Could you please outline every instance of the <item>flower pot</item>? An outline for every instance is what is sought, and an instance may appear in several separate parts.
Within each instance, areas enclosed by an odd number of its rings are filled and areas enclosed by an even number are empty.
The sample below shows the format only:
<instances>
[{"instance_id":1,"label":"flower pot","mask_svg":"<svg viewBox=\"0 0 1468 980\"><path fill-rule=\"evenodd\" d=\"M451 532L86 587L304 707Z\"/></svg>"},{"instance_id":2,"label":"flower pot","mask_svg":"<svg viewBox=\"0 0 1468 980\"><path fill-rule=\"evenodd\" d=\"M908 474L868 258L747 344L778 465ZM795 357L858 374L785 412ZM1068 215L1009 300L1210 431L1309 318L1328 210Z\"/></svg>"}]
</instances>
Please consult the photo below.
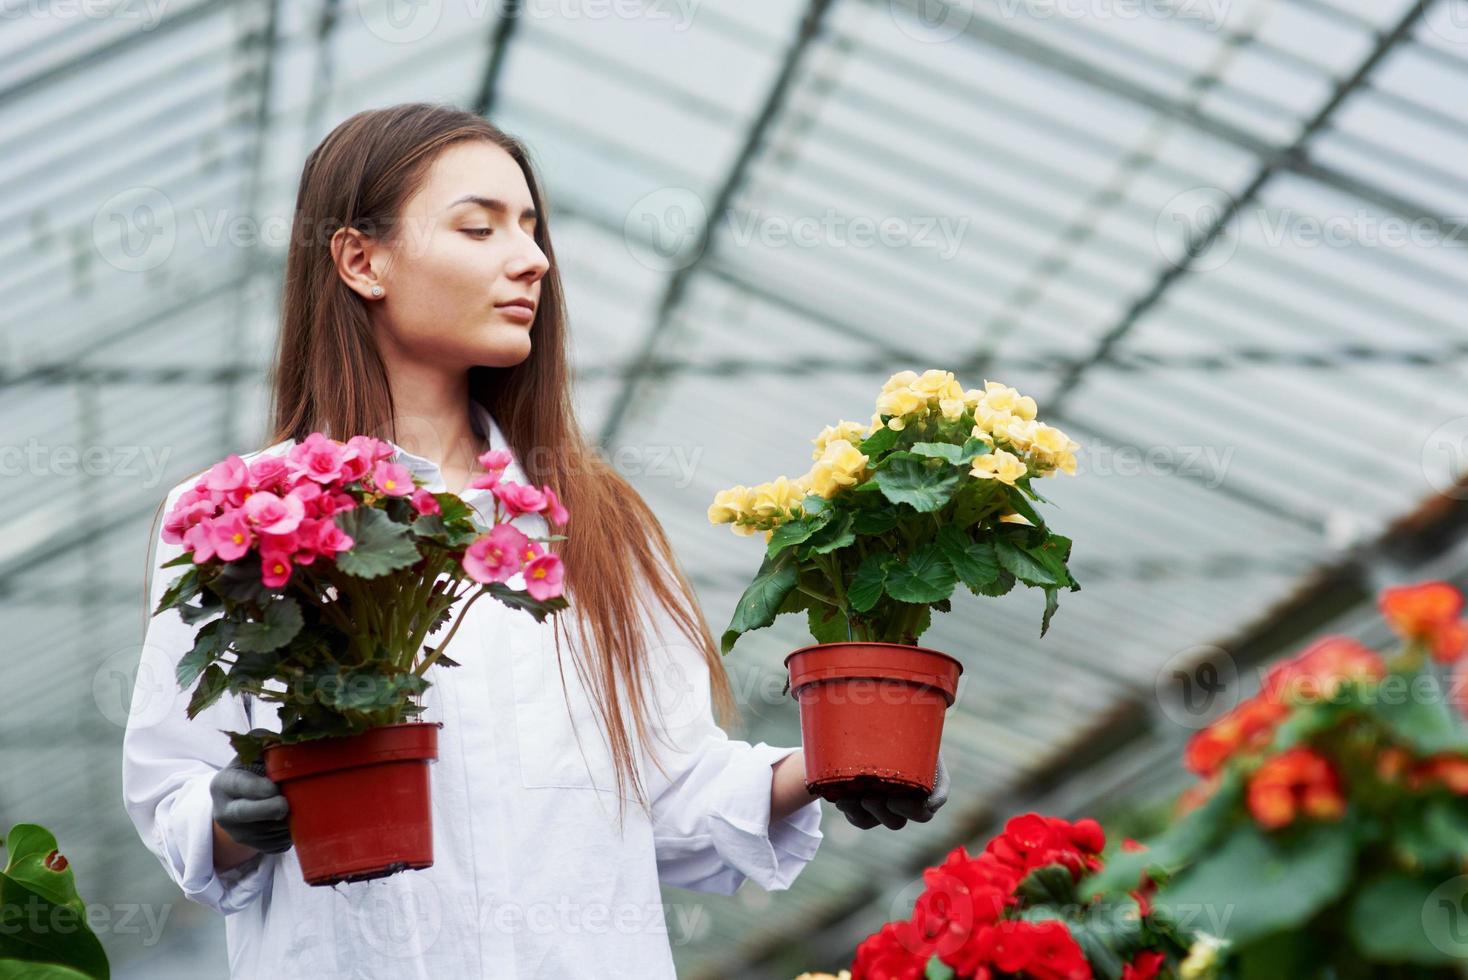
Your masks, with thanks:
<instances>
[{"instance_id":1,"label":"flower pot","mask_svg":"<svg viewBox=\"0 0 1468 980\"><path fill-rule=\"evenodd\" d=\"M290 808L291 835L304 878L312 886L385 877L403 870L431 867L433 859L429 762L436 760L439 723L416 722L375 728L358 735L319 739L265 749L266 776L279 784Z\"/></svg>"},{"instance_id":2,"label":"flower pot","mask_svg":"<svg viewBox=\"0 0 1468 980\"><path fill-rule=\"evenodd\" d=\"M840 642L803 647L786 657L790 688L799 705L808 790L830 801L871 793L927 795L933 791L945 713L954 701L962 664L951 656L922 647L880 642Z\"/></svg>"}]
</instances>

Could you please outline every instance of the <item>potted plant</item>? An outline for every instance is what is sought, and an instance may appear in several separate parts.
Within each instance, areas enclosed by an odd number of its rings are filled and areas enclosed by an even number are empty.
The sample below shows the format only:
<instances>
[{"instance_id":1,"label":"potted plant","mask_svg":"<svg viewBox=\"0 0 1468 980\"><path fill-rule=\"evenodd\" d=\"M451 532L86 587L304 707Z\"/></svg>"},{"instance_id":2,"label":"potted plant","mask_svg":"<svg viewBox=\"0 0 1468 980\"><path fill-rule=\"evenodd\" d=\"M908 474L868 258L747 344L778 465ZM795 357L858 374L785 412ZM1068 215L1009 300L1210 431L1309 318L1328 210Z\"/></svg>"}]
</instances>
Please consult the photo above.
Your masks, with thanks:
<instances>
[{"instance_id":1,"label":"potted plant","mask_svg":"<svg viewBox=\"0 0 1468 980\"><path fill-rule=\"evenodd\" d=\"M1115 896L1082 897L1083 879L1103 868L1104 833L1097 821L1086 818L1074 822L1029 812L1015 817L975 856L960 844L941 863L923 870L924 888L907 919L887 923L857 946L849 980L988 980L1002 976L1038 980L1151 980L1165 977L1204 980L1221 975L1225 943L1209 934L1190 931L1164 910L1154 907L1146 888Z\"/></svg>"},{"instance_id":2,"label":"potted plant","mask_svg":"<svg viewBox=\"0 0 1468 980\"><path fill-rule=\"evenodd\" d=\"M569 517L552 489L524 486L502 479L511 457L504 450L484 453L471 487L492 489L494 523L487 529L463 499L417 486L387 442L360 435L341 443L314 432L284 455L264 454L248 464L233 455L211 468L179 499L164 523L164 540L183 544L186 552L164 566L190 565L163 595L154 614L175 607L186 623L206 622L176 669L179 686L194 689L187 713L193 717L228 692L277 705L281 731L227 732L244 763L263 758L266 774L279 783L290 807L291 836L306 880L314 885L373 878L433 864L428 763L437 757L437 723L417 722L431 666L458 666L445 652L468 608L484 594L540 620L564 607L561 560L541 545L563 536L528 537L510 522L522 513L542 513L551 524L563 525ZM436 647L424 642L453 621Z\"/></svg>"},{"instance_id":3,"label":"potted plant","mask_svg":"<svg viewBox=\"0 0 1468 980\"><path fill-rule=\"evenodd\" d=\"M111 971L102 945L89 925L87 908L79 896L69 861L59 850L55 837L45 828L32 824L17 824L3 840L7 860L0 876L0 978L26 978L30 980L108 980Z\"/></svg>"},{"instance_id":4,"label":"potted plant","mask_svg":"<svg viewBox=\"0 0 1468 980\"><path fill-rule=\"evenodd\" d=\"M1068 568L1071 541L1049 530L1033 505L1044 500L1032 486L1034 478L1076 470L1075 444L1061 430L1037 421L1035 400L997 382L966 392L949 371L895 373L884 385L869 425L843 420L815 437L812 469L797 479L734 487L717 493L707 517L743 536L763 530L766 547L762 565L738 602L721 644L724 654L749 630L770 626L779 614L804 612L815 643L786 657L790 689L799 703L809 790L831 800L872 791L931 793L945 712L953 702L962 665L955 657L917 645L934 612L948 612L958 583L977 596L1003 596L1019 582L1045 591L1041 636L1047 631L1061 589L1080 589Z\"/></svg>"},{"instance_id":5,"label":"potted plant","mask_svg":"<svg viewBox=\"0 0 1468 980\"><path fill-rule=\"evenodd\" d=\"M1087 887L1115 891L1142 881L1156 883L1158 906L1212 909L1236 950L1242 975L1311 978L1457 978L1468 953L1461 917L1468 902L1468 729L1461 715L1468 672L1468 625L1462 621L1463 596L1445 581L1384 590L1380 608L1406 642L1390 659L1348 637L1328 636L1266 672L1260 691L1190 738L1183 761L1201 780L1179 798L1177 821L1136 852L1117 857Z\"/></svg>"}]
</instances>

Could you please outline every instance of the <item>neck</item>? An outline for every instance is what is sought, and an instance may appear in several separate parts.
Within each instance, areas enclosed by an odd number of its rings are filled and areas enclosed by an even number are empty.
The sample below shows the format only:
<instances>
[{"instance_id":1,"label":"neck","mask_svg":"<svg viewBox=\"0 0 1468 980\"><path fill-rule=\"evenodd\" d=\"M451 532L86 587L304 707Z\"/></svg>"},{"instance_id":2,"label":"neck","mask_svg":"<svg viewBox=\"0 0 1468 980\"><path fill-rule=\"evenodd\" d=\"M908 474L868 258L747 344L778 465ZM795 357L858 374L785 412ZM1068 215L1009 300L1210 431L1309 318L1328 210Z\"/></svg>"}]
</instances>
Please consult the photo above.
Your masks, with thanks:
<instances>
[{"instance_id":1,"label":"neck","mask_svg":"<svg viewBox=\"0 0 1468 980\"><path fill-rule=\"evenodd\" d=\"M467 371L449 373L419 365L404 363L390 366L389 379L395 414L388 437L407 451L445 466L472 468L476 454L482 451L484 440L474 430L471 419Z\"/></svg>"}]
</instances>

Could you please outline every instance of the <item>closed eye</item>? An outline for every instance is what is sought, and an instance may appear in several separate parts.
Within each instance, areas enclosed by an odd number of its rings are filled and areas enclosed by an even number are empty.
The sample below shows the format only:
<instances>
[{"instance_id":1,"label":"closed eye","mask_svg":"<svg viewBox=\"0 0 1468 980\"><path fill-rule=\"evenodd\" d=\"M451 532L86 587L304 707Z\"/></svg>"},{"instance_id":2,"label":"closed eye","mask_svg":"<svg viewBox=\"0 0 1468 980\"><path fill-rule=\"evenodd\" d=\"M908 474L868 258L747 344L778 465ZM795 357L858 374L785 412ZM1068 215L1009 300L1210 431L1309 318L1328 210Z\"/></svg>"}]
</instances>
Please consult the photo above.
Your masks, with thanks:
<instances>
[{"instance_id":1,"label":"closed eye","mask_svg":"<svg viewBox=\"0 0 1468 980\"><path fill-rule=\"evenodd\" d=\"M473 228L469 229L463 229L464 232L470 234L475 234L482 233L486 237L492 233L493 229L487 228Z\"/></svg>"}]
</instances>

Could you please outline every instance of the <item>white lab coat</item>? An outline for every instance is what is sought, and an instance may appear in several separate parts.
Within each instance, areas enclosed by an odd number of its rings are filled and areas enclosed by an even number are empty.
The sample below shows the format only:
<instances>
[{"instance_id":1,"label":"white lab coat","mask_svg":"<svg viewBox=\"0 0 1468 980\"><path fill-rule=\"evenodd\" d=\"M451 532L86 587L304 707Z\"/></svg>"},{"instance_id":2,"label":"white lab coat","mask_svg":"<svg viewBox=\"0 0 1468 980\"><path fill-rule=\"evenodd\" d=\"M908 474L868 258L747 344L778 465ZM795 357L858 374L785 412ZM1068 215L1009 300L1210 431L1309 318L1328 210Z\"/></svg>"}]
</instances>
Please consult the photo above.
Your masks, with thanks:
<instances>
[{"instance_id":1,"label":"white lab coat","mask_svg":"<svg viewBox=\"0 0 1468 980\"><path fill-rule=\"evenodd\" d=\"M439 759L432 766L434 867L332 888L306 886L294 851L257 857L222 874L213 870L210 778L234 756L223 731L281 727L273 706L228 695L191 722L185 714L189 694L172 683L173 666L192 645L193 630L172 610L150 620L124 744L123 785L126 807L140 835L187 898L224 914L231 977L235 980L316 980L516 978L674 978L671 943L688 941L707 927L707 914L696 899L663 905L658 883L729 896L748 878L769 891L788 889L822 841L820 800L769 826L772 764L796 750L730 739L713 721L706 664L666 617L649 627L656 701L652 722L679 751L653 740L671 780L648 762L646 745L638 760L654 810L651 820L629 799L624 833L619 834L611 754L565 645L565 696L548 620L543 625L486 597L473 605L447 652L463 666L430 668L423 720L441 721ZM183 550L157 539L149 611L180 570L158 568ZM445 489L438 466L399 449L398 458L437 492ZM476 404L475 424L496 449L509 447L493 418ZM494 505L488 490L463 494L489 520ZM545 534L544 519L530 514L515 521L526 533ZM517 460L505 478L526 482ZM191 484L172 488L167 507ZM284 453L289 440L261 452Z\"/></svg>"}]
</instances>

